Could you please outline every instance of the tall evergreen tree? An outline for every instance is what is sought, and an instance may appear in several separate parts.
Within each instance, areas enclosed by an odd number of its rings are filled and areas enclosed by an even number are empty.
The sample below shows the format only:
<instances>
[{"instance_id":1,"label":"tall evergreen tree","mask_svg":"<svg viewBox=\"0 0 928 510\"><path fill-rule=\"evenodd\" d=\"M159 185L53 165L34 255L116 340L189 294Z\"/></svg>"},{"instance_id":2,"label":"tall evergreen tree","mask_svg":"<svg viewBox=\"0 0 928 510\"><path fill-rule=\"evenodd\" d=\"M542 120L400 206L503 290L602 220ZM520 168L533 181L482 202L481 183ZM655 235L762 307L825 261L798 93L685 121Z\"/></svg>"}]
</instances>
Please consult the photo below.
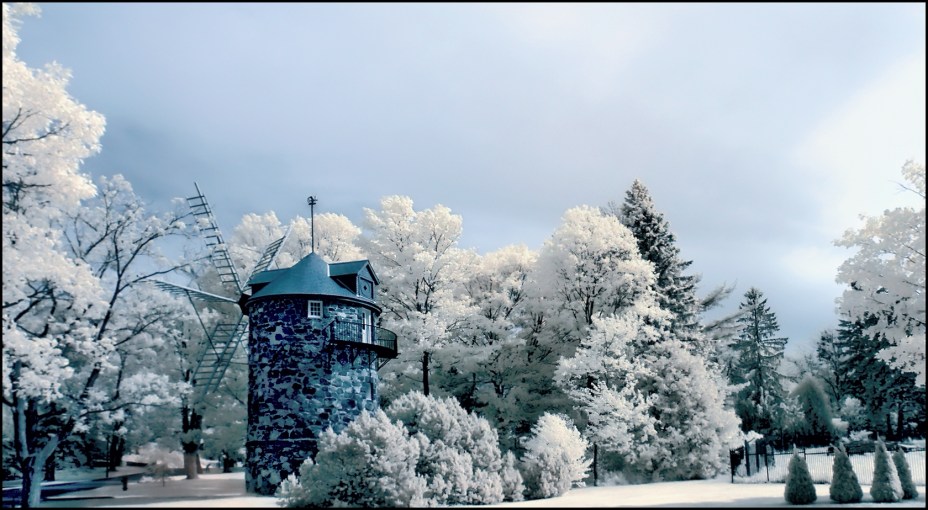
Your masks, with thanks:
<instances>
[{"instance_id":1,"label":"tall evergreen tree","mask_svg":"<svg viewBox=\"0 0 928 510\"><path fill-rule=\"evenodd\" d=\"M619 206L612 202L602 211L616 216L635 236L641 257L654 265L659 306L671 313L670 324L671 332L680 340L702 354L706 355L704 341L699 320L700 307L695 291L698 277L682 274L693 262L680 259L680 249L676 245L676 239L663 215L655 207L648 190L641 181L636 179L626 194L623 204Z\"/></svg>"},{"instance_id":2,"label":"tall evergreen tree","mask_svg":"<svg viewBox=\"0 0 928 510\"><path fill-rule=\"evenodd\" d=\"M832 420L832 413L828 398L815 377L807 374L790 394L796 400L801 418L792 428L793 438L797 446L820 446L829 444L834 438L835 432Z\"/></svg>"},{"instance_id":3,"label":"tall evergreen tree","mask_svg":"<svg viewBox=\"0 0 928 510\"><path fill-rule=\"evenodd\" d=\"M741 327L739 337L734 346L737 356L733 379L734 384L743 385L738 395L735 408L742 421L742 430L747 431L753 430L769 436L780 428L781 406L784 401L783 376L778 371L787 339L775 336L780 329L775 315L767 305L767 301L760 290L752 287L746 292L745 297L739 308L745 312L738 321Z\"/></svg>"},{"instance_id":4,"label":"tall evergreen tree","mask_svg":"<svg viewBox=\"0 0 928 510\"><path fill-rule=\"evenodd\" d=\"M899 425L912 421L920 422L920 427L924 429L925 406L924 391L917 387L915 383L916 375L893 368L876 355L890 344L881 333L869 328L877 321L872 315L867 314L852 320L841 320L837 332L838 341L841 349L847 353L840 372L844 374L848 394L860 399L866 408L867 428L893 439L904 434Z\"/></svg>"},{"instance_id":5,"label":"tall evergreen tree","mask_svg":"<svg viewBox=\"0 0 928 510\"><path fill-rule=\"evenodd\" d=\"M839 406L848 392L847 374L843 370L849 355L846 347L840 340L835 330L824 330L816 343L816 357L819 363L818 375L833 406Z\"/></svg>"}]
</instances>

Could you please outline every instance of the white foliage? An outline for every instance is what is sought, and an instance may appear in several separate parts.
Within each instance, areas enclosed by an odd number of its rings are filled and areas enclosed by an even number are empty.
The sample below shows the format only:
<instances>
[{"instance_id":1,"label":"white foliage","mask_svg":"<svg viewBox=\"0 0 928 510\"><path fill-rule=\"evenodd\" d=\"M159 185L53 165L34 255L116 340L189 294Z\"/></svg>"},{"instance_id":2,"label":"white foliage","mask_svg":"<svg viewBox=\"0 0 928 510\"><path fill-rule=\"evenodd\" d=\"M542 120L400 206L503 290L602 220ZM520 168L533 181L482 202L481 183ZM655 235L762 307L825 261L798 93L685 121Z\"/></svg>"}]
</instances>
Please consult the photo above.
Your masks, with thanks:
<instances>
[{"instance_id":1,"label":"white foliage","mask_svg":"<svg viewBox=\"0 0 928 510\"><path fill-rule=\"evenodd\" d=\"M315 246L315 252L330 263L364 259L365 257L357 245L361 229L353 224L346 216L334 213L316 214L312 226L309 218L301 217L295 218L291 224L291 240L287 244L287 248L280 256L289 256L292 262L282 257L281 265L285 267L300 260L312 251L312 239L314 230Z\"/></svg>"},{"instance_id":2,"label":"white foliage","mask_svg":"<svg viewBox=\"0 0 928 510\"><path fill-rule=\"evenodd\" d=\"M604 215L597 209L587 206L578 206L565 212L560 226L545 243L538 258L537 273L530 288L534 296L549 301L550 314L562 330L580 332L581 327L591 324L593 315L611 314L634 303L644 291L654 284L653 265L640 257L635 239L631 232L614 217Z\"/></svg>"},{"instance_id":3,"label":"white foliage","mask_svg":"<svg viewBox=\"0 0 928 510\"><path fill-rule=\"evenodd\" d=\"M411 435L421 434L424 438L421 442L422 457L418 463L417 472L425 476L428 483L427 497L438 504L481 504L501 502L504 498L503 461L498 445L498 434L484 418L467 412L452 397L444 398L428 397L418 392L410 392L393 401L387 409L388 416L403 423ZM507 488L515 490L511 479Z\"/></svg>"},{"instance_id":4,"label":"white foliage","mask_svg":"<svg viewBox=\"0 0 928 510\"><path fill-rule=\"evenodd\" d=\"M926 328L926 303L925 292L926 265L925 210L924 205L920 210L913 207L899 207L886 211L879 217L861 217L865 224L861 228L848 230L835 244L857 251L839 267L836 282L848 284L839 301L839 311L843 316L860 317L868 313L878 317L878 322L869 329L884 334L892 345L879 353L880 358L898 369L915 373L917 384L924 386L926 378L925 334ZM925 169L923 164L907 161L902 170L903 175L911 186L910 190L925 199Z\"/></svg>"},{"instance_id":5,"label":"white foliage","mask_svg":"<svg viewBox=\"0 0 928 510\"><path fill-rule=\"evenodd\" d=\"M572 486L583 487L585 478L591 462L585 455L589 445L567 417L544 413L532 427L532 434L524 443L526 452L522 459L523 473L528 499L546 498L559 496L567 492Z\"/></svg>"},{"instance_id":6,"label":"white foliage","mask_svg":"<svg viewBox=\"0 0 928 510\"><path fill-rule=\"evenodd\" d=\"M404 342L399 358L388 365L383 378L386 387L382 395L400 394L408 389L401 384L406 375L421 374L421 362L425 353L432 353L445 345L466 326L466 319L478 312L463 293L462 284L472 272L476 258L474 252L456 247L462 231L462 216L452 214L449 208L439 205L415 212L411 198L400 196L382 197L380 211L365 209L365 235L363 247L381 279L378 302L383 308L383 326L395 332Z\"/></svg>"},{"instance_id":7,"label":"white foliage","mask_svg":"<svg viewBox=\"0 0 928 510\"><path fill-rule=\"evenodd\" d=\"M299 479L292 475L282 484L278 494L282 505L293 507L322 506L408 507L425 505L426 479L415 472L420 456L420 437L410 437L401 423L391 421L383 411L372 413L364 412L342 432L335 434L330 428L321 435L316 460L307 459L301 467Z\"/></svg>"}]
</instances>

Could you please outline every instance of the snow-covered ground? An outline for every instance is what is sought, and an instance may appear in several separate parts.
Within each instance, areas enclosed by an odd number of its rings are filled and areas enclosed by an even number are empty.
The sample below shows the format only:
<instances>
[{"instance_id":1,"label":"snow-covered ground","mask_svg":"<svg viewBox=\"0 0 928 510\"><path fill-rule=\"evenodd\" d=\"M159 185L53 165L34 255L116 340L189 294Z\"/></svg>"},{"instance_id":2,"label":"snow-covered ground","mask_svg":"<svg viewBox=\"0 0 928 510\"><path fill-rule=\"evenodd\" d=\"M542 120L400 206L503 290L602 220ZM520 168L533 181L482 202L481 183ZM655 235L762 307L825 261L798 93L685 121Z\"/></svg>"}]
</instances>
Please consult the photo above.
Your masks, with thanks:
<instances>
[{"instance_id":1,"label":"snow-covered ground","mask_svg":"<svg viewBox=\"0 0 928 510\"><path fill-rule=\"evenodd\" d=\"M783 496L785 488L784 484L732 484L729 477L720 477L712 480L690 481L573 489L562 497L486 506L493 507L643 507L772 507L789 506ZM198 480L184 480L182 476L169 477L163 486L160 481L130 484L128 492L112 486L78 493L82 497L113 497L111 499L69 500L66 506L125 507L145 508L166 507L202 507L225 508L238 507L270 508L278 507L276 498L250 495L246 494L244 488L244 473L205 474ZM837 505L830 501L827 484L817 484L818 499L812 506L925 508L925 485L919 486L919 498L891 504L873 503L869 495L869 486L864 486L864 501L856 505ZM63 506L50 502L42 506Z\"/></svg>"}]
</instances>

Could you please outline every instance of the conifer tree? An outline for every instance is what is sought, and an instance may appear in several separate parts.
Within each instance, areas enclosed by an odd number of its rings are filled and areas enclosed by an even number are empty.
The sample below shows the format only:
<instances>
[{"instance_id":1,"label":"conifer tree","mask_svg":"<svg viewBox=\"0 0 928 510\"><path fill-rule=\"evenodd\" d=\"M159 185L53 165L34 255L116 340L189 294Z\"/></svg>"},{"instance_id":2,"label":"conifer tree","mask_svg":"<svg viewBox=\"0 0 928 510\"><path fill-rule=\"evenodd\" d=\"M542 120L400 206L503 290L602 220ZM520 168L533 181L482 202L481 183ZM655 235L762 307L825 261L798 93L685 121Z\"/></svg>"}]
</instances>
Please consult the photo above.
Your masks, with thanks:
<instances>
[{"instance_id":1,"label":"conifer tree","mask_svg":"<svg viewBox=\"0 0 928 510\"><path fill-rule=\"evenodd\" d=\"M794 440L798 446L819 446L829 444L834 437L835 433L832 421L832 413L828 399L818 382L813 376L806 375L790 395L795 398L799 408L801 419L793 428Z\"/></svg>"},{"instance_id":2,"label":"conifer tree","mask_svg":"<svg viewBox=\"0 0 928 510\"><path fill-rule=\"evenodd\" d=\"M875 468L870 491L871 496L874 502L896 502L903 498L903 489L894 463L890 458L883 441L877 441L874 459Z\"/></svg>"},{"instance_id":3,"label":"conifer tree","mask_svg":"<svg viewBox=\"0 0 928 510\"><path fill-rule=\"evenodd\" d=\"M654 265L659 307L671 313L670 324L671 332L686 345L690 346L701 354L706 354L704 340L699 322L700 307L694 291L699 277L682 274L693 262L680 259L680 251L676 244L676 239L663 215L655 207L649 192L642 182L636 179L627 193L621 208L613 202L603 209L605 213L615 215L635 236L641 257Z\"/></svg>"},{"instance_id":4,"label":"conifer tree","mask_svg":"<svg viewBox=\"0 0 928 510\"><path fill-rule=\"evenodd\" d=\"M835 330L823 330L816 342L816 357L819 362L818 376L833 405L839 405L848 394L847 374L843 371L849 356L846 346L840 340Z\"/></svg>"},{"instance_id":5,"label":"conifer tree","mask_svg":"<svg viewBox=\"0 0 928 510\"><path fill-rule=\"evenodd\" d=\"M862 501L863 493L856 475L853 470L849 457L843 447L840 446L835 449L835 456L833 464L833 472L831 484L829 488L830 499L838 503L856 503Z\"/></svg>"},{"instance_id":6,"label":"conifer tree","mask_svg":"<svg viewBox=\"0 0 928 510\"><path fill-rule=\"evenodd\" d=\"M837 341L846 355L839 370L844 374L846 395L851 395L860 400L866 408L866 429L876 431L888 438L896 437L900 431L892 428L889 417L895 413L897 427L909 421L924 421L925 411L925 392L915 384L916 375L894 368L878 357L878 353L890 345L881 333L872 330L872 326L876 323L876 318L869 313L861 317L840 320L837 330Z\"/></svg>"},{"instance_id":7,"label":"conifer tree","mask_svg":"<svg viewBox=\"0 0 928 510\"><path fill-rule=\"evenodd\" d=\"M910 468L906 459L904 453L901 449L897 449L892 456L903 490L903 494L902 499L913 499L918 497L918 492L913 480Z\"/></svg>"},{"instance_id":8,"label":"conifer tree","mask_svg":"<svg viewBox=\"0 0 928 510\"><path fill-rule=\"evenodd\" d=\"M778 371L787 339L775 335L780 330L775 314L771 311L761 291L752 287L745 293L745 300L738 308L745 312L738 321L741 328L739 337L733 347L737 356L732 382L736 384L744 384L737 397L735 409L742 420L742 430L747 431L753 430L766 435L779 429L780 421L780 406L784 402L783 377Z\"/></svg>"},{"instance_id":9,"label":"conifer tree","mask_svg":"<svg viewBox=\"0 0 928 510\"><path fill-rule=\"evenodd\" d=\"M817 496L814 484L806 462L798 453L794 453L789 463L785 489L785 497L786 501L792 504L808 504L816 501Z\"/></svg>"}]
</instances>

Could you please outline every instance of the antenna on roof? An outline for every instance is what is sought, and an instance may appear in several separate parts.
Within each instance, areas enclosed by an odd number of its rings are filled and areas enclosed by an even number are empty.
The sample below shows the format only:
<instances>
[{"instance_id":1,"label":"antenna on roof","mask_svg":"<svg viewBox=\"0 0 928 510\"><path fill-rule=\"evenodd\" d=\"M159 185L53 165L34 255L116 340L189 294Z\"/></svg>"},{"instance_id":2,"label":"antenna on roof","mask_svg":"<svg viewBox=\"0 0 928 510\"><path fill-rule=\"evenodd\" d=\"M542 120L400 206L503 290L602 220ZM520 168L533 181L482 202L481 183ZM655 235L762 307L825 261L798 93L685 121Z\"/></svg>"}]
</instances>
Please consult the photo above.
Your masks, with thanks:
<instances>
[{"instance_id":1,"label":"antenna on roof","mask_svg":"<svg viewBox=\"0 0 928 510\"><path fill-rule=\"evenodd\" d=\"M315 246L314 239L314 206L317 202L317 200L314 196L310 196L307 198L307 202L311 209L311 253L314 253Z\"/></svg>"}]
</instances>

